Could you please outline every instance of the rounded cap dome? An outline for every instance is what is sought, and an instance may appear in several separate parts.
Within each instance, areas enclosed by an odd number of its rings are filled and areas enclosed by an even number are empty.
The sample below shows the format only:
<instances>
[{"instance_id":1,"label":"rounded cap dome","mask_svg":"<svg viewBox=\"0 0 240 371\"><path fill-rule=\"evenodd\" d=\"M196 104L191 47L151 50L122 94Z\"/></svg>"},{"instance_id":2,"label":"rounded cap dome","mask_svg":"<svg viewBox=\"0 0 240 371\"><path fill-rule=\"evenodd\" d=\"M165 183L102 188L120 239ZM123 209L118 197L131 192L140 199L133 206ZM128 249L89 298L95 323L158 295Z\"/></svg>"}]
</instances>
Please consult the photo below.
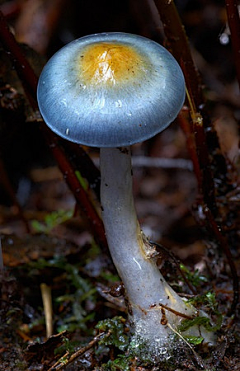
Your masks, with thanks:
<instances>
[{"instance_id":1,"label":"rounded cap dome","mask_svg":"<svg viewBox=\"0 0 240 371\"><path fill-rule=\"evenodd\" d=\"M147 139L162 131L175 119L183 104L185 96L185 85L182 72L176 61L170 53L156 42L140 36L123 33L104 33L83 37L70 43L57 52L48 62L41 73L37 90L39 109L46 123L55 133L68 140L85 145L97 147L114 147L127 146Z\"/></svg>"}]
</instances>

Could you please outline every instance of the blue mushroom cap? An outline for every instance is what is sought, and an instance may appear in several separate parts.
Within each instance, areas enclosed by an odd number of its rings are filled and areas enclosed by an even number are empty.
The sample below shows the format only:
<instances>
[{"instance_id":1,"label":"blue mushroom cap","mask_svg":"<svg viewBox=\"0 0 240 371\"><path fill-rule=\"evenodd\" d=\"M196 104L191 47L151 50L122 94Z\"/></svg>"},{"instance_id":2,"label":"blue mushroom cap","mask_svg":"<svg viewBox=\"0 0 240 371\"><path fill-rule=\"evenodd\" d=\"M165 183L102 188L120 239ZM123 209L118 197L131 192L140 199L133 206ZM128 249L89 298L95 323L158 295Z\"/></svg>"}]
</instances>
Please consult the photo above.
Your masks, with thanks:
<instances>
[{"instance_id":1,"label":"blue mushroom cap","mask_svg":"<svg viewBox=\"0 0 240 371\"><path fill-rule=\"evenodd\" d=\"M64 138L77 143L95 147L115 147L126 146L149 139L166 128L176 117L182 106L185 98L185 86L183 74L178 64L172 55L164 48L156 42L140 36L124 33L103 33L83 37L70 43L57 52L47 63L40 76L37 93L39 108L43 118L48 126L56 133Z\"/></svg>"}]
</instances>

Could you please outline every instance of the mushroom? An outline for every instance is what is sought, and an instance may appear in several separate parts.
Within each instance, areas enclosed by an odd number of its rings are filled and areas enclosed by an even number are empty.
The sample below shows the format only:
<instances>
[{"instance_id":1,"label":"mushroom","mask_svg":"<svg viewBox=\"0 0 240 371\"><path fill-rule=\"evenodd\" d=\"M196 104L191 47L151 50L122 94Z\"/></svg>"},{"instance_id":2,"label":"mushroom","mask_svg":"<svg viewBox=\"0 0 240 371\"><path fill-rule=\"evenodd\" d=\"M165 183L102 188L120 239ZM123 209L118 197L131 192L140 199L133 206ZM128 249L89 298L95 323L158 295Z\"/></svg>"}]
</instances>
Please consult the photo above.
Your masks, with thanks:
<instances>
[{"instance_id":1,"label":"mushroom","mask_svg":"<svg viewBox=\"0 0 240 371\"><path fill-rule=\"evenodd\" d=\"M175 119L183 104L185 97L185 84L181 69L171 54L156 42L140 36L124 33L103 33L83 37L68 44L55 54L45 66L39 80L37 96L40 112L47 125L56 133L68 140L81 144L100 148L101 188L101 200L102 216L110 252L118 273L124 284L128 304L133 343L137 347L141 343L147 344L150 353L160 354L162 347L171 342L172 337L178 332L178 326L184 318L193 318L199 315L196 309L180 298L167 283L156 265L155 252L141 230L136 214L132 192L132 177L130 145L143 141L154 136L162 131ZM188 334L204 337L207 342L212 341L212 335L201 326L193 326L188 330Z\"/></svg>"}]
</instances>

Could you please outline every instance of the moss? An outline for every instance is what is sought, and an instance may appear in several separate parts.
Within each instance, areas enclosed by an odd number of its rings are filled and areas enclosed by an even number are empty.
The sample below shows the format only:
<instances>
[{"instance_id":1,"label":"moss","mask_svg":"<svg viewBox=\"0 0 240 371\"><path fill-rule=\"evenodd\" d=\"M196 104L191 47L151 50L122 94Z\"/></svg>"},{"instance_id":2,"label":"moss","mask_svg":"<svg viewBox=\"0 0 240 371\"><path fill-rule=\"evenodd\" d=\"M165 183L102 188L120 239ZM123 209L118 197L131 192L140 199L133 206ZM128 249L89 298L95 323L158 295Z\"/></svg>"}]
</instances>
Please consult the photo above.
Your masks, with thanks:
<instances>
[{"instance_id":1,"label":"moss","mask_svg":"<svg viewBox=\"0 0 240 371\"><path fill-rule=\"evenodd\" d=\"M181 263L180 266L181 271L183 272L186 278L194 287L198 287L203 283L207 282L207 278L205 276L201 275L199 271L198 270L194 270L193 272L188 269L185 265Z\"/></svg>"},{"instance_id":2,"label":"moss","mask_svg":"<svg viewBox=\"0 0 240 371\"><path fill-rule=\"evenodd\" d=\"M181 325L177 328L180 333L187 331L190 327L195 326L203 326L207 331L214 332L218 331L221 327L222 323L222 314L218 310L218 304L216 300L215 293L208 292L204 294L196 296L188 300L188 302L197 307L201 306L202 307L204 306L205 310L211 314L211 317L201 316L196 317L192 319L187 319L182 321ZM196 344L197 337L192 344ZM214 321L210 318L215 318ZM189 340L191 343L190 339Z\"/></svg>"},{"instance_id":3,"label":"moss","mask_svg":"<svg viewBox=\"0 0 240 371\"><path fill-rule=\"evenodd\" d=\"M106 333L110 332L110 336L108 336L104 337L100 342L99 340L99 346L113 346L121 351L123 351L127 350L129 343L128 329L126 327L126 321L123 317L119 316L118 316L111 319L106 319L101 321L97 324L96 328Z\"/></svg>"},{"instance_id":4,"label":"moss","mask_svg":"<svg viewBox=\"0 0 240 371\"><path fill-rule=\"evenodd\" d=\"M73 215L73 210L61 210L61 209L57 211L54 211L46 215L43 222L39 222L38 220L32 220L31 225L34 231L40 233L46 233L46 234L50 233L53 228L66 221L70 219Z\"/></svg>"}]
</instances>

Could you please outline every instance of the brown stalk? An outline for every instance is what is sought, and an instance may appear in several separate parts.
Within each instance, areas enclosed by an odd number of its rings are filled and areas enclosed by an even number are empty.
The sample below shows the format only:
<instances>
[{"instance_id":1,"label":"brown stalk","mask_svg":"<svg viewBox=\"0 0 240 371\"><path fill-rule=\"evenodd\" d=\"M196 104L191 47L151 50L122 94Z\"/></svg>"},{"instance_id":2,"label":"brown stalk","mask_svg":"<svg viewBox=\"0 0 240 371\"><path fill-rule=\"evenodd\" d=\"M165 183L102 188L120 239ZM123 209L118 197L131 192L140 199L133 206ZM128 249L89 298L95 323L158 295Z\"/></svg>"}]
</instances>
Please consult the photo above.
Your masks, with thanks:
<instances>
[{"instance_id":1,"label":"brown stalk","mask_svg":"<svg viewBox=\"0 0 240 371\"><path fill-rule=\"evenodd\" d=\"M75 143L66 140L62 140L65 151L72 164L79 170L82 176L88 180L89 185L90 189L92 189L96 195L98 200L100 201L100 172L86 152L81 146Z\"/></svg>"},{"instance_id":2,"label":"brown stalk","mask_svg":"<svg viewBox=\"0 0 240 371\"><path fill-rule=\"evenodd\" d=\"M183 279L183 280L191 291L192 291L193 294L197 294L197 291L194 286L190 283L185 274L181 268L180 263L173 253L168 249L162 245L159 244L152 241L149 241L150 244L155 246L155 247L157 251L161 251L161 250L175 263L176 267Z\"/></svg>"},{"instance_id":3,"label":"brown stalk","mask_svg":"<svg viewBox=\"0 0 240 371\"><path fill-rule=\"evenodd\" d=\"M194 168L198 182L198 186L203 198L203 204L208 222L208 229L217 240L220 246L226 255L233 279L233 290L234 292L231 313L234 314L239 298L239 282L237 272L227 240L223 235L217 224L215 219L218 214L215 197L215 187L212 173L206 134L204 129L207 127L214 138L211 138L215 145L215 149L219 145L213 129L208 123L209 120L204 108L204 100L198 74L193 62L186 34L173 0L154 0L163 23L164 30L167 40L168 47L178 61L182 68L185 77L187 94L187 99L189 107L189 112L192 123L192 129L186 126L182 116L180 118L188 131L188 134L194 133L195 145L190 143L192 139L191 135L188 136L188 145L191 150L190 155L192 156ZM234 15L234 30L237 34L234 39L238 46L234 49L238 51L240 60L239 26L235 25L236 17L236 7L232 4L237 0L226 0L230 9L230 14ZM205 123L200 112L203 112L207 118Z\"/></svg>"},{"instance_id":4,"label":"brown stalk","mask_svg":"<svg viewBox=\"0 0 240 371\"><path fill-rule=\"evenodd\" d=\"M1 11L0 12L0 40L4 49L8 55L13 65L16 70L25 90L27 96L30 102L35 110L37 106L36 101L36 94L38 79L22 52L13 35L10 31L7 23Z\"/></svg>"},{"instance_id":5,"label":"brown stalk","mask_svg":"<svg viewBox=\"0 0 240 371\"><path fill-rule=\"evenodd\" d=\"M110 329L107 333L100 333L99 335L95 336L93 340L92 340L85 346L81 348L71 355L69 357L69 352L68 352L57 361L53 366L48 369L48 371L54 371L58 370L58 371L66 367L71 363L81 356L87 351L94 347L98 342L104 338L108 338L111 334L111 333Z\"/></svg>"},{"instance_id":6,"label":"brown stalk","mask_svg":"<svg viewBox=\"0 0 240 371\"><path fill-rule=\"evenodd\" d=\"M204 101L198 73L192 58L187 37L178 13L173 1L163 0L155 0L155 3L160 15L163 24L164 30L167 40L167 46L172 52L175 57L182 68L184 75L186 84L187 98L194 137L201 176L197 175L199 190L203 195L204 201L215 213L216 205L214 190L214 185L210 160L208 154L207 140L205 132L203 119L200 112L200 107L203 107ZM195 157L193 161L197 161Z\"/></svg>"},{"instance_id":7,"label":"brown stalk","mask_svg":"<svg viewBox=\"0 0 240 371\"><path fill-rule=\"evenodd\" d=\"M194 173L197 179L198 186L202 185L202 175L199 164L196 147L193 131L189 121L189 114L188 109L183 109L178 115L178 121L185 135L188 151L193 164ZM200 188L199 191L200 193Z\"/></svg>"},{"instance_id":8,"label":"brown stalk","mask_svg":"<svg viewBox=\"0 0 240 371\"><path fill-rule=\"evenodd\" d=\"M198 72L193 61L186 34L177 10L173 1L165 0L154 0L162 21L164 30L167 40L167 46L172 52L174 56L177 60L183 69L185 73L185 78L188 91L190 96L195 103L197 108L203 104L204 100L202 94Z\"/></svg>"},{"instance_id":9,"label":"brown stalk","mask_svg":"<svg viewBox=\"0 0 240 371\"><path fill-rule=\"evenodd\" d=\"M237 306L239 302L239 279L237 271L229 246L228 242L226 238L223 234L221 230L221 228L216 222L211 212L212 211L207 208L205 208L204 213L210 226L210 230L214 235L217 242L220 246L222 250L225 254L231 271L233 283L233 300L231 305L231 309L229 315L233 315L236 311Z\"/></svg>"},{"instance_id":10,"label":"brown stalk","mask_svg":"<svg viewBox=\"0 0 240 371\"><path fill-rule=\"evenodd\" d=\"M59 144L58 138L51 131L44 123L41 127L47 142L55 158L62 173L80 206L84 210L96 240L105 248L107 244L103 224L96 210L78 180L73 167L66 157L65 153ZM37 109L36 92L38 79L22 52L14 37L10 32L6 21L0 10L0 41L2 42L4 49L9 56L23 85L30 103L35 110Z\"/></svg>"},{"instance_id":11,"label":"brown stalk","mask_svg":"<svg viewBox=\"0 0 240 371\"><path fill-rule=\"evenodd\" d=\"M91 201L89 196L83 188L80 183L76 175L75 170L71 163L69 161L62 147L60 146L58 137L50 131L46 125L42 125L41 129L42 129L44 135L47 143L53 154L56 160L66 182L74 195L77 202L83 212L87 217L90 227L97 242L105 249L107 245L103 223Z\"/></svg>"},{"instance_id":12,"label":"brown stalk","mask_svg":"<svg viewBox=\"0 0 240 371\"><path fill-rule=\"evenodd\" d=\"M233 51L236 70L239 87L240 87L240 19L239 15L238 4L239 2L236 0L225 0L227 16L228 18L228 23L231 34L232 46Z\"/></svg>"}]
</instances>

